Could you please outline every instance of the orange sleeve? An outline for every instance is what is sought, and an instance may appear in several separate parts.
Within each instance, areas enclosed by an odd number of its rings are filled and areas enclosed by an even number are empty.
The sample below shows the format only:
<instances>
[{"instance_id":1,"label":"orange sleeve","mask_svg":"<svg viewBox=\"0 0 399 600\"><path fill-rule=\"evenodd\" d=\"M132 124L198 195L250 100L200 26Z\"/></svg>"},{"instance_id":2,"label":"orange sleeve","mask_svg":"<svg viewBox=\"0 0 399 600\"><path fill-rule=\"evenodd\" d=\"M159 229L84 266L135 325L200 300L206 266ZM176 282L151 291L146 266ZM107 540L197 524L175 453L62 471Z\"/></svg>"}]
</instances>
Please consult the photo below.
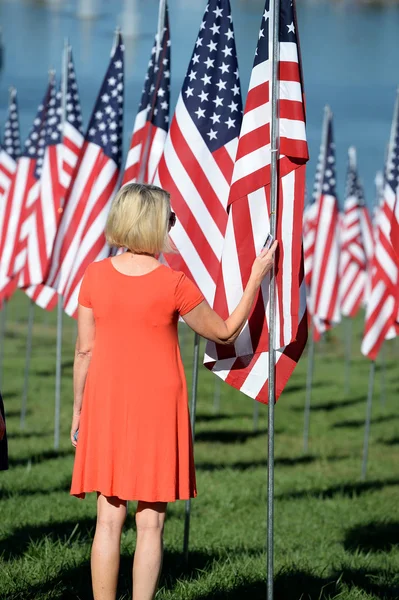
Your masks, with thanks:
<instances>
[{"instance_id":1,"label":"orange sleeve","mask_svg":"<svg viewBox=\"0 0 399 600\"><path fill-rule=\"evenodd\" d=\"M86 270L82 280L78 298L78 303L83 306L87 308L92 308L91 294L91 290L90 279L91 281L90 272L90 265Z\"/></svg>"},{"instance_id":2,"label":"orange sleeve","mask_svg":"<svg viewBox=\"0 0 399 600\"><path fill-rule=\"evenodd\" d=\"M183 316L200 304L204 299L204 297L198 288L184 273L180 273L179 279L178 279L175 291L176 309L179 314Z\"/></svg>"}]
</instances>

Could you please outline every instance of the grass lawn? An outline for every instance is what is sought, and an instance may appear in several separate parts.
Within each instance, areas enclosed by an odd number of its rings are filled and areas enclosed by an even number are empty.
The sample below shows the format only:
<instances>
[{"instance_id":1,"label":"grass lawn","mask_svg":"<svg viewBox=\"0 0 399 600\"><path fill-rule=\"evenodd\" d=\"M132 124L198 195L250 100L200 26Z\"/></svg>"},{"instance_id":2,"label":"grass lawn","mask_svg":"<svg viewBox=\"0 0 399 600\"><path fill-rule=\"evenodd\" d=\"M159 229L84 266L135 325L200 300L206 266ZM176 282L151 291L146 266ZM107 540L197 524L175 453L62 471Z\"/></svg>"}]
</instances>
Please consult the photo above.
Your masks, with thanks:
<instances>
[{"instance_id":1,"label":"grass lawn","mask_svg":"<svg viewBox=\"0 0 399 600\"><path fill-rule=\"evenodd\" d=\"M397 369L399 350L394 341L386 345L386 404L382 404L383 369L377 368L367 482L360 482L360 472L369 363L359 355L362 322L359 318L354 327L353 356L350 394L344 394L344 331L341 325L316 350L309 453L302 454L303 414L307 360L304 356L276 408L275 535L275 600L334 600L399 599L399 417ZM26 340L27 299L21 293L10 303L5 352L3 392L8 419L10 471L0 474L0 599L91 599L89 556L95 518L95 496L82 501L68 496L74 454L68 436L72 403L72 371L74 322L64 318L61 450L53 451L55 345L55 314L48 315L36 309L26 428L21 432L19 424ZM253 430L253 401L223 384L220 413L213 412L215 378L201 366L195 450L199 495L193 502L189 566L182 559L184 503L179 502L169 506L165 537L166 550L162 581L157 600L265 600L267 408L260 405L259 429ZM119 599L131 598L131 560L135 542L134 509L132 505L123 537ZM182 330L182 343L189 383L193 336Z\"/></svg>"}]
</instances>

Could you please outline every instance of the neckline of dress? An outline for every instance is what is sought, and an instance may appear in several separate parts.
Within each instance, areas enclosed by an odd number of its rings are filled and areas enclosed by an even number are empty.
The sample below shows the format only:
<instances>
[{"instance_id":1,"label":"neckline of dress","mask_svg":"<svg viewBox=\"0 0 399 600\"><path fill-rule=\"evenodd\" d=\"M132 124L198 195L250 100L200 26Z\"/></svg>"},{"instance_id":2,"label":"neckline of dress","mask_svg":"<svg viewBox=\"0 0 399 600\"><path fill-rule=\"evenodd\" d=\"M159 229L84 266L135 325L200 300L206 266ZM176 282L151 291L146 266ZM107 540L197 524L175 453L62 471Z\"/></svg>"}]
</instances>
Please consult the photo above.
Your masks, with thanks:
<instances>
[{"instance_id":1,"label":"neckline of dress","mask_svg":"<svg viewBox=\"0 0 399 600\"><path fill-rule=\"evenodd\" d=\"M112 257L109 257L109 262L113 270L121 276L133 279L145 277L157 271L162 267L165 265L160 264L154 269L145 273L138 275L130 275L123 273L116 268L112 261Z\"/></svg>"}]
</instances>

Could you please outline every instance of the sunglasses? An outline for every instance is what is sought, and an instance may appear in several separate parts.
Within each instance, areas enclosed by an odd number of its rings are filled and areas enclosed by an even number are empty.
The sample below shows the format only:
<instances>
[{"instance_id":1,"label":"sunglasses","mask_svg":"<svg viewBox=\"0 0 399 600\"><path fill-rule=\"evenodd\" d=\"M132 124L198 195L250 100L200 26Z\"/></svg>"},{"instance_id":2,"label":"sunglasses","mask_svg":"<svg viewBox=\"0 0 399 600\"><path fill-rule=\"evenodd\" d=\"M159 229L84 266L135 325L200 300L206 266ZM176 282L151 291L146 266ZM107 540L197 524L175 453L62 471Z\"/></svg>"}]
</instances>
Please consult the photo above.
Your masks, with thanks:
<instances>
[{"instance_id":1,"label":"sunglasses","mask_svg":"<svg viewBox=\"0 0 399 600\"><path fill-rule=\"evenodd\" d=\"M173 212L171 212L169 219L169 223L170 227L173 227L176 223L176 214Z\"/></svg>"}]
</instances>

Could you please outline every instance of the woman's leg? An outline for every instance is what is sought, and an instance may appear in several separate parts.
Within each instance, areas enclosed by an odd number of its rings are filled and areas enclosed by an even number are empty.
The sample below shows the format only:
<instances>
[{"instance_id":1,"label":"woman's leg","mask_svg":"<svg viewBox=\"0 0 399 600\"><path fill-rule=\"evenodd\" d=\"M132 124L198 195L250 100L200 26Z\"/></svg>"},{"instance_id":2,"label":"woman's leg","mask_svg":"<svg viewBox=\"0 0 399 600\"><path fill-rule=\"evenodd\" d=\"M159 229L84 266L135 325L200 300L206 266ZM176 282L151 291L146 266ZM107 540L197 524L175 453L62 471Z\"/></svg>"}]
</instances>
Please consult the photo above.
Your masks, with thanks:
<instances>
[{"instance_id":1,"label":"woman's leg","mask_svg":"<svg viewBox=\"0 0 399 600\"><path fill-rule=\"evenodd\" d=\"M139 502L136 514L137 538L133 569L133 600L153 600L156 592L162 565L163 549L163 532L167 503L155 503Z\"/></svg>"},{"instance_id":2,"label":"woman's leg","mask_svg":"<svg viewBox=\"0 0 399 600\"><path fill-rule=\"evenodd\" d=\"M126 502L116 497L108 497L98 494L97 507L97 519L96 530L92 547L91 560L92 581L94 600L116 600L117 585L120 559L120 544L121 534L126 515Z\"/></svg>"}]
</instances>

